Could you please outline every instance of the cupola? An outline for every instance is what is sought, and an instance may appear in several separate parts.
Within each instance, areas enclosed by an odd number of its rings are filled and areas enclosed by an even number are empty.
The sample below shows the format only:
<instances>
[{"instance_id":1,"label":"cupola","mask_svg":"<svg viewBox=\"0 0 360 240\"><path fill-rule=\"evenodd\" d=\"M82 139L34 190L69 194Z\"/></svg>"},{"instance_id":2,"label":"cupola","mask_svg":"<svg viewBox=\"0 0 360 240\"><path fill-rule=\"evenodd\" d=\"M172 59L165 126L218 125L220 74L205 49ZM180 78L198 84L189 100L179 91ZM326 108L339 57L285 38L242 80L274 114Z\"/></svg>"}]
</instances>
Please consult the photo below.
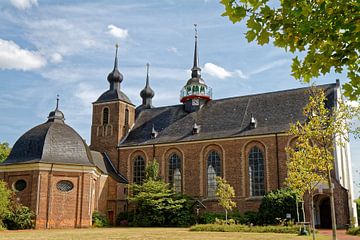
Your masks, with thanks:
<instances>
[{"instance_id":1,"label":"cupola","mask_svg":"<svg viewBox=\"0 0 360 240\"><path fill-rule=\"evenodd\" d=\"M153 107L152 102L152 98L153 98L155 94L153 90L151 88L149 82L149 63L146 64L147 69L146 82L144 89L140 92L140 95L142 99L142 104L143 108L151 108Z\"/></svg>"},{"instance_id":2,"label":"cupola","mask_svg":"<svg viewBox=\"0 0 360 240\"><path fill-rule=\"evenodd\" d=\"M198 37L197 30L197 26L198 25L194 24L195 28L195 42L194 53L193 66L191 70L191 77L186 84L182 89L180 93L180 100L184 105L186 111L191 112L196 111L202 107L207 101L211 100L212 96L212 89L206 85L204 81L201 76L201 69L199 66L198 48L197 41Z\"/></svg>"}]
</instances>

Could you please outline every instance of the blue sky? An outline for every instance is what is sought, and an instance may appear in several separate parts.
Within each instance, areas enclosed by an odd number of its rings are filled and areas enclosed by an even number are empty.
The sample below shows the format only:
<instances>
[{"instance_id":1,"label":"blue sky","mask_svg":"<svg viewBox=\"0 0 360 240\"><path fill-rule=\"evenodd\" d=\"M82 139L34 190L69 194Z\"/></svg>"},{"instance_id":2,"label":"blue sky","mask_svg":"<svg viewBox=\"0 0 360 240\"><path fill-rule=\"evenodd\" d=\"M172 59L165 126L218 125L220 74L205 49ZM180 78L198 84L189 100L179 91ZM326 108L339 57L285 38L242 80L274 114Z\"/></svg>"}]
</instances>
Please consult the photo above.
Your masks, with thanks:
<instances>
[{"instance_id":1,"label":"blue sky","mask_svg":"<svg viewBox=\"0 0 360 240\"><path fill-rule=\"evenodd\" d=\"M244 37L245 29L243 24L232 24L226 17L221 17L224 7L215 0L174 0L152 1L138 0L104 1L68 0L61 1L41 0L0 0L0 112L0 142L7 141L12 145L26 131L32 127L45 121L48 114L55 106L56 94L60 94L60 107L66 118L66 122L79 132L89 143L91 119L91 103L108 88L107 75L112 69L115 49L115 43L119 43L119 67L124 77L121 88L137 106L140 102L139 92L145 84L146 62L150 62L150 83L155 92L153 101L155 106L179 104L179 92L189 77L189 70L192 65L194 38L193 24L198 23L200 63L204 80L213 90L213 98L220 98L287 89L304 86L290 76L290 69L292 54L271 45L259 46L254 43L248 43ZM360 140L351 139L351 147L354 173L359 168ZM317 84L333 83L337 77L343 82L347 82L345 74L332 74L316 79Z\"/></svg>"}]
</instances>

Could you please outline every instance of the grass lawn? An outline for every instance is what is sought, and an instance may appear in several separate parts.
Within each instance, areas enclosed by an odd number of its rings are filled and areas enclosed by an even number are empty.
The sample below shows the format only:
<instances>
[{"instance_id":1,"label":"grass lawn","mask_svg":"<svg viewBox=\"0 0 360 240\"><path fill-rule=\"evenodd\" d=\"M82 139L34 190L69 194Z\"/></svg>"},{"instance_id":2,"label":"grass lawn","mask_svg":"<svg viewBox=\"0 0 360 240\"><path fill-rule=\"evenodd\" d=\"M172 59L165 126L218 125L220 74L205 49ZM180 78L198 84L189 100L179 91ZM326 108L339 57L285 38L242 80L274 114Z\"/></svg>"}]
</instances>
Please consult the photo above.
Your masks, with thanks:
<instances>
[{"instance_id":1,"label":"grass lawn","mask_svg":"<svg viewBox=\"0 0 360 240\"><path fill-rule=\"evenodd\" d=\"M190 232L188 228L94 228L90 229L75 229L53 230L31 230L9 231L0 231L0 239L34 239L38 240L45 239L73 239L77 240L84 239L88 240L99 239L120 239L143 240L147 239L152 240L158 239L171 240L178 240L182 239L187 240L210 240L214 239L233 240L287 240L291 239L300 240L308 240L312 238L308 237L298 236L291 234L257 233L247 233L201 232ZM317 240L329 240L328 236L318 235Z\"/></svg>"}]
</instances>

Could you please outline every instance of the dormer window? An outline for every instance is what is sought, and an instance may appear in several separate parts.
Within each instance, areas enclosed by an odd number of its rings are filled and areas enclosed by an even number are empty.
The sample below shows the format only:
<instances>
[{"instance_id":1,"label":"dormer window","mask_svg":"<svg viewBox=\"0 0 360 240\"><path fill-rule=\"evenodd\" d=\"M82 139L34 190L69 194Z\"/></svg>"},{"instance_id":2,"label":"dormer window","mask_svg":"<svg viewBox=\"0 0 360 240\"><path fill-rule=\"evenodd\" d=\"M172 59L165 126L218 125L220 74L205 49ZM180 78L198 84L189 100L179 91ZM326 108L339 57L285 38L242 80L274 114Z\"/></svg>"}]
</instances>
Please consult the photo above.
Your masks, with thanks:
<instances>
[{"instance_id":1,"label":"dormer window","mask_svg":"<svg viewBox=\"0 0 360 240\"><path fill-rule=\"evenodd\" d=\"M153 125L151 133L151 138L154 139L157 137L158 133L155 129Z\"/></svg>"},{"instance_id":2,"label":"dormer window","mask_svg":"<svg viewBox=\"0 0 360 240\"><path fill-rule=\"evenodd\" d=\"M257 126L257 121L251 113L251 117L249 127L251 129L255 129Z\"/></svg>"},{"instance_id":3,"label":"dormer window","mask_svg":"<svg viewBox=\"0 0 360 240\"><path fill-rule=\"evenodd\" d=\"M195 123L193 127L192 134L194 135L199 133L200 131L200 125L198 125Z\"/></svg>"}]
</instances>

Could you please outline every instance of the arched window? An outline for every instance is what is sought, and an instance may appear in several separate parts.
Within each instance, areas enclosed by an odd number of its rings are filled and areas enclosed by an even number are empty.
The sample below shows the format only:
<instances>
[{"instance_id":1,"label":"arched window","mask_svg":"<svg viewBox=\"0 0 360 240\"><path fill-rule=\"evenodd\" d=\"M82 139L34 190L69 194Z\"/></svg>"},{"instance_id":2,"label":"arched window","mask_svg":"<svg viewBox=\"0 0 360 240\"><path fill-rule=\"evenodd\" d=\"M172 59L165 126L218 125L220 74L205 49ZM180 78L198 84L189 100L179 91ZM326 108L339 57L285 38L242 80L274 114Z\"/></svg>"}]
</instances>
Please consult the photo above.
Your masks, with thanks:
<instances>
[{"instance_id":1,"label":"arched window","mask_svg":"<svg viewBox=\"0 0 360 240\"><path fill-rule=\"evenodd\" d=\"M145 178L145 161L143 157L139 156L138 156L134 159L133 170L133 183L141 184Z\"/></svg>"},{"instance_id":2,"label":"arched window","mask_svg":"<svg viewBox=\"0 0 360 240\"><path fill-rule=\"evenodd\" d=\"M129 110L127 109L125 109L125 126L128 126L129 124Z\"/></svg>"},{"instance_id":3,"label":"arched window","mask_svg":"<svg viewBox=\"0 0 360 240\"><path fill-rule=\"evenodd\" d=\"M215 197L216 187L216 176L221 176L221 162L219 154L217 151L212 151L208 154L207 163L207 182L208 186L207 187L208 193L208 197Z\"/></svg>"},{"instance_id":4,"label":"arched window","mask_svg":"<svg viewBox=\"0 0 360 240\"><path fill-rule=\"evenodd\" d=\"M178 169L181 177L181 160L179 156L175 153L171 155L169 159L168 170L168 183L169 181L170 185L174 185L174 178L175 170Z\"/></svg>"},{"instance_id":5,"label":"arched window","mask_svg":"<svg viewBox=\"0 0 360 240\"><path fill-rule=\"evenodd\" d=\"M262 151L257 147L253 147L250 152L248 157L249 163L249 168L250 188L250 192L251 196L262 196L265 194L264 179L264 159Z\"/></svg>"},{"instance_id":6,"label":"arched window","mask_svg":"<svg viewBox=\"0 0 360 240\"><path fill-rule=\"evenodd\" d=\"M108 109L107 107L103 109L103 125L105 125L109 124L109 107Z\"/></svg>"}]
</instances>

